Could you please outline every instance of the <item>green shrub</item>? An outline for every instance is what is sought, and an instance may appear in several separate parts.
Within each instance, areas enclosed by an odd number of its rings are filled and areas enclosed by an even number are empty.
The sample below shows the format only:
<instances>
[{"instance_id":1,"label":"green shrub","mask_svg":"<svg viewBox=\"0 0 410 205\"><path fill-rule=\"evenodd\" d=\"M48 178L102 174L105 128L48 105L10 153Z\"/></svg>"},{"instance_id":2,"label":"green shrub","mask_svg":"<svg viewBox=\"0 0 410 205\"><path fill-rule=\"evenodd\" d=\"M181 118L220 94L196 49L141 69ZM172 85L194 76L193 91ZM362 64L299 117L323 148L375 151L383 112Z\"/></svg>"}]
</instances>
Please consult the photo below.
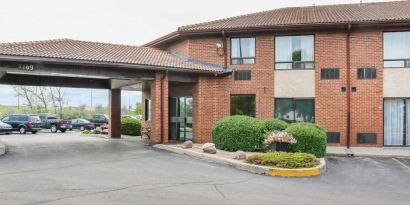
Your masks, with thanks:
<instances>
[{"instance_id":1,"label":"green shrub","mask_svg":"<svg viewBox=\"0 0 410 205\"><path fill-rule=\"evenodd\" d=\"M245 116L231 116L222 119L215 124L212 129L212 140L216 147L218 149L230 151L236 151L240 150L245 151L254 151L255 149L259 149L264 146L264 139L261 133L260 124L256 119L251 117Z\"/></svg>"},{"instance_id":2,"label":"green shrub","mask_svg":"<svg viewBox=\"0 0 410 205\"><path fill-rule=\"evenodd\" d=\"M141 133L141 121L137 119L127 118L121 120L121 134L133 136L139 136Z\"/></svg>"},{"instance_id":3,"label":"green shrub","mask_svg":"<svg viewBox=\"0 0 410 205\"><path fill-rule=\"evenodd\" d=\"M252 164L268 166L280 168L296 169L297 168L309 168L317 166L319 162L317 158L312 154L302 153L297 153L275 152L268 152L270 153L257 154L249 156L246 161Z\"/></svg>"},{"instance_id":4,"label":"green shrub","mask_svg":"<svg viewBox=\"0 0 410 205\"><path fill-rule=\"evenodd\" d=\"M317 157L324 157L326 153L327 139L325 130L319 126L315 124L309 123L295 123L290 125L285 131L293 136L297 139L297 143L289 146L290 152L300 152L313 154Z\"/></svg>"},{"instance_id":5,"label":"green shrub","mask_svg":"<svg viewBox=\"0 0 410 205\"><path fill-rule=\"evenodd\" d=\"M88 135L89 134L93 134L93 131L91 130L86 130L82 131L82 134Z\"/></svg>"},{"instance_id":6,"label":"green shrub","mask_svg":"<svg viewBox=\"0 0 410 205\"><path fill-rule=\"evenodd\" d=\"M266 134L275 131L281 131L285 130L288 126L288 123L282 120L274 119L269 119L265 120L262 120L260 121L261 125L261 130L263 134Z\"/></svg>"}]
</instances>

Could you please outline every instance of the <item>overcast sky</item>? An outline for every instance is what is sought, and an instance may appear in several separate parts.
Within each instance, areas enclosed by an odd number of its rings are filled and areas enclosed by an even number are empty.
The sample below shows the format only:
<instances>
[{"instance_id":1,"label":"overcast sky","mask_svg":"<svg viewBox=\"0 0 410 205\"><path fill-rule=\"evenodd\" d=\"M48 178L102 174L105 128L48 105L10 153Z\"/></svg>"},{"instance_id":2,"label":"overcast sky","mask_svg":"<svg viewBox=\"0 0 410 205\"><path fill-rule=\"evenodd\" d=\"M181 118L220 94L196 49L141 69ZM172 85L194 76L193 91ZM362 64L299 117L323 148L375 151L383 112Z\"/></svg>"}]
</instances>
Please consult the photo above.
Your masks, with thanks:
<instances>
[{"instance_id":1,"label":"overcast sky","mask_svg":"<svg viewBox=\"0 0 410 205\"><path fill-rule=\"evenodd\" d=\"M141 45L176 30L180 26L261 11L284 7L306 6L328 4L359 3L360 0L288 0L284 1L272 0L150 0L146 1L128 0L1 0L0 9L0 24L1 28L0 37L0 42L10 42L68 38L82 40L137 45ZM85 104L89 103L89 98L84 98L91 90L83 89L67 89L67 93L77 93L70 96L70 104L75 105ZM0 104L15 104L16 100L9 86L0 86ZM128 106L128 101L136 101L141 99L138 92L124 93L125 102ZM107 105L107 91L101 91L101 97L94 103ZM374 1L363 0L363 2L372 2Z\"/></svg>"}]
</instances>

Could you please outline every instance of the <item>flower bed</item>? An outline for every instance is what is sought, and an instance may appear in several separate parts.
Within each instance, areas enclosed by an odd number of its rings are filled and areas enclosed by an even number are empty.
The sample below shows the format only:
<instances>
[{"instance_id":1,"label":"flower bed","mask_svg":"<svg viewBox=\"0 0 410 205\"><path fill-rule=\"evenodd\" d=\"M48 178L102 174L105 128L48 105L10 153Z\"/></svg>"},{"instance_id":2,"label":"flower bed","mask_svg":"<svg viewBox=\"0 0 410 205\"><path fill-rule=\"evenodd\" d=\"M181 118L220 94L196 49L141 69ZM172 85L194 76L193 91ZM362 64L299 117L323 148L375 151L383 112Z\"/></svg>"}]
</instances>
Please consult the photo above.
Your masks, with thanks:
<instances>
[{"instance_id":1,"label":"flower bed","mask_svg":"<svg viewBox=\"0 0 410 205\"><path fill-rule=\"evenodd\" d=\"M275 152L270 152L268 153L256 154L249 156L246 160L247 163L258 165L268 166L278 168L296 169L301 168L311 168L316 166L319 164L319 160L312 154L300 153Z\"/></svg>"}]
</instances>

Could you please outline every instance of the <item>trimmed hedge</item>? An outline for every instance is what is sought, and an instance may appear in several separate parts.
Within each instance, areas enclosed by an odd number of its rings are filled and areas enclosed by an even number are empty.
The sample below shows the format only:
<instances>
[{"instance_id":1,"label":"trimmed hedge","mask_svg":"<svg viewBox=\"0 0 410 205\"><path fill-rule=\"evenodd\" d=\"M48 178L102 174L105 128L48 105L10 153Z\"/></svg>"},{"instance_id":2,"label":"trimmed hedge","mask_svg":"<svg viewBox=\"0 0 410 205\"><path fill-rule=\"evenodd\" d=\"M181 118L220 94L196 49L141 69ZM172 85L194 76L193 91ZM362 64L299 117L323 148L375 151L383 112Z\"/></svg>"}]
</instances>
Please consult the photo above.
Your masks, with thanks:
<instances>
[{"instance_id":1,"label":"trimmed hedge","mask_svg":"<svg viewBox=\"0 0 410 205\"><path fill-rule=\"evenodd\" d=\"M268 166L280 168L296 169L299 168L311 168L317 166L319 162L316 157L312 154L302 153L297 153L277 152L268 152L270 153L257 154L249 156L246 160L248 163L252 164Z\"/></svg>"},{"instance_id":2,"label":"trimmed hedge","mask_svg":"<svg viewBox=\"0 0 410 205\"><path fill-rule=\"evenodd\" d=\"M260 127L260 123L255 118L246 116L231 116L222 119L215 124L212 129L212 140L216 147L218 149L230 151L236 151L240 150L245 151L253 151L264 146L264 139L262 135Z\"/></svg>"},{"instance_id":3,"label":"trimmed hedge","mask_svg":"<svg viewBox=\"0 0 410 205\"><path fill-rule=\"evenodd\" d=\"M261 130L263 134L272 133L270 132L277 131L282 131L286 129L289 125L288 123L282 120L274 119L268 119L266 120L262 120L260 121L261 125Z\"/></svg>"},{"instance_id":4,"label":"trimmed hedge","mask_svg":"<svg viewBox=\"0 0 410 205\"><path fill-rule=\"evenodd\" d=\"M141 135L141 121L137 119L127 118L121 120L121 134L133 136L137 136Z\"/></svg>"},{"instance_id":5,"label":"trimmed hedge","mask_svg":"<svg viewBox=\"0 0 410 205\"><path fill-rule=\"evenodd\" d=\"M309 123L295 123L290 125L285 131L292 135L299 141L295 144L290 144L289 148L291 152L300 152L313 154L317 157L324 157L326 153L327 139L325 130L319 126L315 124Z\"/></svg>"}]
</instances>

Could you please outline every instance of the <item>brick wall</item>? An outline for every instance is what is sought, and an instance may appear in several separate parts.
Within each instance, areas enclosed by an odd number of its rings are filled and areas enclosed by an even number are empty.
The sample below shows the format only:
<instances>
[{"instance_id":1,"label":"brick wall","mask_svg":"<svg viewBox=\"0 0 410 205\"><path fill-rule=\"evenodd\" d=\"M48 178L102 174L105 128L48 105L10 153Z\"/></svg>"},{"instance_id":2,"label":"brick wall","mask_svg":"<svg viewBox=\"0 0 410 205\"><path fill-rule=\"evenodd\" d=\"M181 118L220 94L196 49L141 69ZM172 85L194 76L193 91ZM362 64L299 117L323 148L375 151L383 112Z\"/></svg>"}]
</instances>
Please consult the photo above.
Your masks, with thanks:
<instances>
[{"instance_id":1,"label":"brick wall","mask_svg":"<svg viewBox=\"0 0 410 205\"><path fill-rule=\"evenodd\" d=\"M317 33L315 36L315 65L316 70L315 81L315 112L316 122L327 129L328 132L340 132L340 144L336 145L346 145L347 113L347 92L341 92L341 87L346 86L347 67L346 56L347 58L346 47L346 43L347 35L344 33L331 34L325 33ZM339 68L340 76L340 80L320 80L320 72L322 68Z\"/></svg>"},{"instance_id":2,"label":"brick wall","mask_svg":"<svg viewBox=\"0 0 410 205\"><path fill-rule=\"evenodd\" d=\"M383 65L382 32L367 32L365 33L353 33L350 40L351 44L351 86L357 87L357 92L352 92L351 103L351 142L352 146L367 146L362 144L356 145L357 133L377 133L377 146L383 146L383 95L382 91L383 83ZM373 79L357 80L357 69L372 67L377 68L377 79Z\"/></svg>"},{"instance_id":3,"label":"brick wall","mask_svg":"<svg viewBox=\"0 0 410 205\"><path fill-rule=\"evenodd\" d=\"M256 35L256 63L252 65L230 65L230 38L227 39L228 67L234 70L252 70L252 81L234 81L233 76L221 77L199 77L198 83L193 86L194 107L193 126L194 142L211 142L211 129L213 124L223 117L230 115L230 94L256 94L256 117L261 119L274 117L274 72L273 68L274 62L274 35ZM382 65L383 61L382 50L382 32L361 32L351 34L351 86L357 87L357 92L352 93L351 106L352 111L351 120L351 145L356 147L356 139L357 133L366 132L377 133L379 147L383 145L383 124ZM346 86L347 69L346 60L346 33L315 33L315 49L316 77L315 86L316 122L321 125L330 132L341 132L341 143L336 145L346 145L347 107L346 92L341 92L341 87ZM223 66L224 58L218 55L216 49L216 43L222 43L222 38L193 38L179 42L168 48L190 58ZM357 69L361 67L374 67L378 69L377 80L357 80ZM340 80L320 80L320 68L340 68Z\"/></svg>"}]
</instances>

